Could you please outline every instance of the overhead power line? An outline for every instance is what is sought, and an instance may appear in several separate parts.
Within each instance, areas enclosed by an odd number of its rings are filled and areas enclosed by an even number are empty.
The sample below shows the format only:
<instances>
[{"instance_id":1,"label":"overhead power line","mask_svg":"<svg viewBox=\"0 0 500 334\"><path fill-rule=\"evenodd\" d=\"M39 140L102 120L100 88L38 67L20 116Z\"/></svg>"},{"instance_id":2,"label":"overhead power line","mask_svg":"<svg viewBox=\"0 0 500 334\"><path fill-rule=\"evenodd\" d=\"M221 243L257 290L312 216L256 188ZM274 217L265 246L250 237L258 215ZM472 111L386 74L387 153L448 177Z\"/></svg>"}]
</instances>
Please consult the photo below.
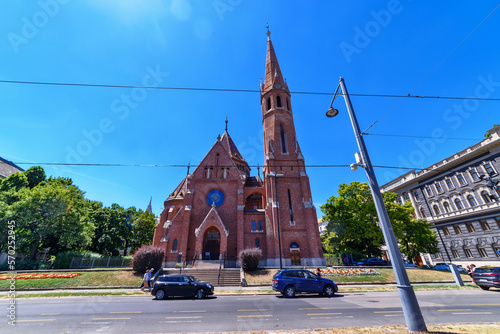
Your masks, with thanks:
<instances>
[{"instance_id":1,"label":"overhead power line","mask_svg":"<svg viewBox=\"0 0 500 334\"><path fill-rule=\"evenodd\" d=\"M180 164L123 164L101 163L73 163L51 162L13 162L17 165L56 166L74 166L97 167L150 167L173 168L196 168L202 165ZM405 167L399 166L395 166L373 165L374 168L392 169L411 170L427 170L425 169L441 170L437 168ZM343 168L350 167L350 164L317 164L313 165L303 165L307 168ZM205 167L216 167L225 168L234 167L234 165L203 165ZM248 165L252 168L262 168L267 166L257 165ZM288 167L290 166L273 166L275 168Z\"/></svg>"},{"instance_id":2,"label":"overhead power line","mask_svg":"<svg viewBox=\"0 0 500 334\"><path fill-rule=\"evenodd\" d=\"M435 139L438 137L426 136L404 135L394 134L383 134L367 133L363 133L363 135L380 136L394 137L419 138L431 139ZM444 137L441 139L452 140L465 140L476 141L480 141L483 139L473 138L464 138L448 137Z\"/></svg>"},{"instance_id":3,"label":"overhead power line","mask_svg":"<svg viewBox=\"0 0 500 334\"><path fill-rule=\"evenodd\" d=\"M115 85L109 84L72 83L56 82L24 81L12 80L0 80L0 83L15 84L43 85L58 86L88 87L109 88L145 89L166 90L199 91L227 92L250 93L260 93L260 90L248 89L215 88L191 87L176 87L154 86ZM412 95L381 94L350 93L349 96L364 97L395 98L406 98L429 99L456 100L471 100L494 101L500 101L500 98L461 97L453 96ZM291 94L314 95L321 95L332 96L331 92L292 91ZM343 95L342 92L336 95Z\"/></svg>"}]
</instances>

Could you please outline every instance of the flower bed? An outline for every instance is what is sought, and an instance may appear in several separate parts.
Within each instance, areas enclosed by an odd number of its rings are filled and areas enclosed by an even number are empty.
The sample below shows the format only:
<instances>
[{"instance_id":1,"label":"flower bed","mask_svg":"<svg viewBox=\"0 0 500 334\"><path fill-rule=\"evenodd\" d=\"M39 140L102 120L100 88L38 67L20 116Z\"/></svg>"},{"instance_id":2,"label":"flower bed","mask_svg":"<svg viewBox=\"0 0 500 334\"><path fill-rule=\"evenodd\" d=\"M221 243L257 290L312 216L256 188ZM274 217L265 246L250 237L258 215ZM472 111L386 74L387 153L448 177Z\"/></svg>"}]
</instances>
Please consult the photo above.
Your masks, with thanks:
<instances>
[{"instance_id":1,"label":"flower bed","mask_svg":"<svg viewBox=\"0 0 500 334\"><path fill-rule=\"evenodd\" d=\"M325 269L320 271L322 275L339 276L351 276L372 275L381 275L379 272L373 269Z\"/></svg>"},{"instance_id":2,"label":"flower bed","mask_svg":"<svg viewBox=\"0 0 500 334\"><path fill-rule=\"evenodd\" d=\"M0 280L9 280L15 277L15 279L41 279L62 278L73 278L81 275L81 273L37 273L33 274L19 274L14 276L5 274L0 275Z\"/></svg>"}]
</instances>

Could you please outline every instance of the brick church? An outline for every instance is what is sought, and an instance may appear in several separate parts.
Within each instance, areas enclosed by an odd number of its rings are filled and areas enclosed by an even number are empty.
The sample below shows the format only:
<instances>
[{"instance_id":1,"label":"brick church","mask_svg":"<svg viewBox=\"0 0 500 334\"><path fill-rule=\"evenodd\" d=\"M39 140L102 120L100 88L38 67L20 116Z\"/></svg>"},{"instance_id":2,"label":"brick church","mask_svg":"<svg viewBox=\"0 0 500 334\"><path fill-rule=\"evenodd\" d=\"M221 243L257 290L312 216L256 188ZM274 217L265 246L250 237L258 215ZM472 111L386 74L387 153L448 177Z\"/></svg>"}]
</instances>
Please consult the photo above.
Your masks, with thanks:
<instances>
[{"instance_id":1,"label":"brick church","mask_svg":"<svg viewBox=\"0 0 500 334\"><path fill-rule=\"evenodd\" d=\"M237 254L242 250L257 247L262 250L261 266L274 267L280 266L279 250L280 244L283 266L319 266L325 263L323 256L315 208L313 204L308 176L306 172L304 159L295 132L290 91L282 75L268 30L265 81L260 85L264 141L265 163L262 169L263 178L251 175L251 169L237 148L227 130L220 135L196 169L185 177L166 200L155 231L153 245L165 249L165 267L171 267L180 262L224 260L227 267L237 267Z\"/></svg>"}]
</instances>

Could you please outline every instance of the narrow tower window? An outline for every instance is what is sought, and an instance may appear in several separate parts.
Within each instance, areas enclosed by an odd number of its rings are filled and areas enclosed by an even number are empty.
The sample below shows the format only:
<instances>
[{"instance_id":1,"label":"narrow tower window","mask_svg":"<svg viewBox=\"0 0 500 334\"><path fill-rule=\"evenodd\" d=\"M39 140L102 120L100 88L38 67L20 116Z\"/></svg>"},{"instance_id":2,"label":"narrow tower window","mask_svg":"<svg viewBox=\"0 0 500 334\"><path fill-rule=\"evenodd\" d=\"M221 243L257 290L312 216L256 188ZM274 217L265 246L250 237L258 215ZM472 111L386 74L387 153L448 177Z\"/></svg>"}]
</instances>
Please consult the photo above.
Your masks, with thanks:
<instances>
[{"instance_id":1,"label":"narrow tower window","mask_svg":"<svg viewBox=\"0 0 500 334\"><path fill-rule=\"evenodd\" d=\"M291 110L290 107L289 99L287 97L286 102L287 110Z\"/></svg>"},{"instance_id":2,"label":"narrow tower window","mask_svg":"<svg viewBox=\"0 0 500 334\"><path fill-rule=\"evenodd\" d=\"M282 153L286 154L287 153L286 140L286 136L284 132L284 128L283 125L280 125L281 143L282 149Z\"/></svg>"},{"instance_id":3,"label":"narrow tower window","mask_svg":"<svg viewBox=\"0 0 500 334\"><path fill-rule=\"evenodd\" d=\"M291 194L289 188L288 191L288 196L290 212L290 221L291 223L294 222L293 214L293 210L291 198Z\"/></svg>"},{"instance_id":4,"label":"narrow tower window","mask_svg":"<svg viewBox=\"0 0 500 334\"><path fill-rule=\"evenodd\" d=\"M267 110L270 110L271 108L271 100L269 97L267 100Z\"/></svg>"},{"instance_id":5,"label":"narrow tower window","mask_svg":"<svg viewBox=\"0 0 500 334\"><path fill-rule=\"evenodd\" d=\"M280 108L282 107L281 98L279 95L276 97L277 101L277 107Z\"/></svg>"}]
</instances>

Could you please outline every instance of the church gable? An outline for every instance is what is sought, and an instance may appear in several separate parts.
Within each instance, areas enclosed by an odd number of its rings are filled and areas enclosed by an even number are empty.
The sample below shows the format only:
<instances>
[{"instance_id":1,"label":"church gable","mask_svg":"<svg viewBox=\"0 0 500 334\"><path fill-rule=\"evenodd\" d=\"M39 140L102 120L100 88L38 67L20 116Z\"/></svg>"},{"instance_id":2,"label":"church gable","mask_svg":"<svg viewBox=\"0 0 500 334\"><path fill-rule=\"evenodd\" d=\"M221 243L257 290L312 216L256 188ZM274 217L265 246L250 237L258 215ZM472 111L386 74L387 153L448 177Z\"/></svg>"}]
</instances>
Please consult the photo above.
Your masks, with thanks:
<instances>
[{"instance_id":1,"label":"church gable","mask_svg":"<svg viewBox=\"0 0 500 334\"><path fill-rule=\"evenodd\" d=\"M222 144L219 138L206 155L192 174L194 179L238 179L245 174L235 163L229 153Z\"/></svg>"},{"instance_id":2,"label":"church gable","mask_svg":"<svg viewBox=\"0 0 500 334\"><path fill-rule=\"evenodd\" d=\"M203 235L207 229L211 227L215 227L221 231L224 231L226 238L229 234L229 231L225 226L220 217L216 209L215 204L212 204L212 208L211 209L208 213L203 221L200 225L195 231L195 234L197 238L200 234Z\"/></svg>"}]
</instances>

